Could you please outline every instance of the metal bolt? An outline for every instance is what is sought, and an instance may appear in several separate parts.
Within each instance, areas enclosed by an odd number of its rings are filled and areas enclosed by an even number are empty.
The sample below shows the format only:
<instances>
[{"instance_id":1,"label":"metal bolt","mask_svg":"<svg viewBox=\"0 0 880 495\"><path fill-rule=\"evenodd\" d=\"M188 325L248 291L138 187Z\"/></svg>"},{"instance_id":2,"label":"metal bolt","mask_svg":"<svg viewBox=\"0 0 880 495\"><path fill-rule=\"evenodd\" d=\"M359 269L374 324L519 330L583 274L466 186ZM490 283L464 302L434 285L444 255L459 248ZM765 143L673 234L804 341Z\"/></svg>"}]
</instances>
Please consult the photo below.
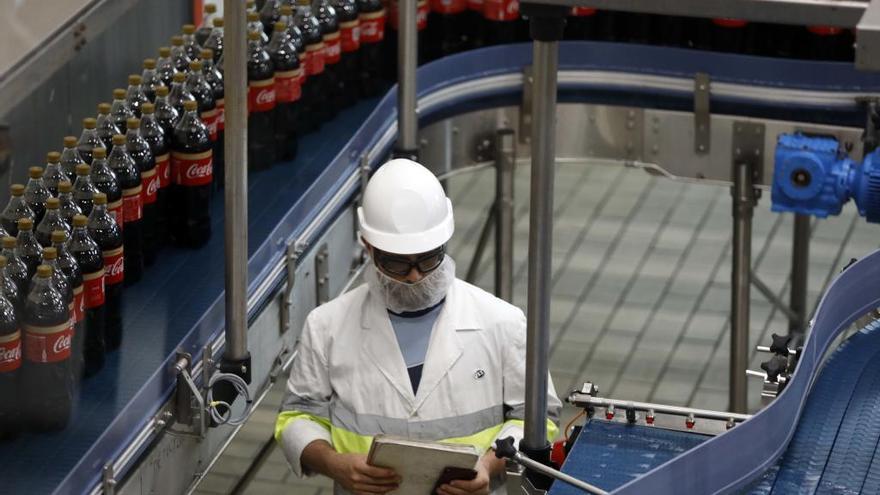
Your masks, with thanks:
<instances>
[{"instance_id":1,"label":"metal bolt","mask_svg":"<svg viewBox=\"0 0 880 495\"><path fill-rule=\"evenodd\" d=\"M423 138L421 139L420 140L420 146L422 147L426 147L428 144L429 143L427 139Z\"/></svg>"},{"instance_id":2,"label":"metal bolt","mask_svg":"<svg viewBox=\"0 0 880 495\"><path fill-rule=\"evenodd\" d=\"M652 153L657 154L659 151L659 146L656 144L652 146Z\"/></svg>"},{"instance_id":3,"label":"metal bolt","mask_svg":"<svg viewBox=\"0 0 880 495\"><path fill-rule=\"evenodd\" d=\"M635 126L635 122L632 121L628 121L626 125L626 128L630 130L632 130Z\"/></svg>"},{"instance_id":4,"label":"metal bolt","mask_svg":"<svg viewBox=\"0 0 880 495\"><path fill-rule=\"evenodd\" d=\"M629 117L627 118L634 118L635 116L635 111L633 110L628 110L627 116Z\"/></svg>"},{"instance_id":5,"label":"metal bolt","mask_svg":"<svg viewBox=\"0 0 880 495\"><path fill-rule=\"evenodd\" d=\"M452 133L454 134L458 134L459 132L459 128L457 127L453 127L452 129Z\"/></svg>"},{"instance_id":6,"label":"metal bolt","mask_svg":"<svg viewBox=\"0 0 880 495\"><path fill-rule=\"evenodd\" d=\"M740 148L736 148L735 150L735 154L736 156L740 156L742 153L741 149Z\"/></svg>"},{"instance_id":7,"label":"metal bolt","mask_svg":"<svg viewBox=\"0 0 880 495\"><path fill-rule=\"evenodd\" d=\"M705 145L701 144L698 145L698 150L702 152L703 151L705 151Z\"/></svg>"}]
</instances>

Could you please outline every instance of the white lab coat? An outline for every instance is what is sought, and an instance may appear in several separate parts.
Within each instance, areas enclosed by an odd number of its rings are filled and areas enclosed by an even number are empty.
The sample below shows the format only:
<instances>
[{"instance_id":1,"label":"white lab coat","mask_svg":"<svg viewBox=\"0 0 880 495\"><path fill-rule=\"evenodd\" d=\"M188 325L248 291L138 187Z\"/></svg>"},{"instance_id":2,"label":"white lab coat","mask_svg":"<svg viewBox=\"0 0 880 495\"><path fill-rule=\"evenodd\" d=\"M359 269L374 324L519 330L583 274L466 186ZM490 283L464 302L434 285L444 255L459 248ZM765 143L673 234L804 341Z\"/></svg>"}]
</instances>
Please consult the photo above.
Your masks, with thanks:
<instances>
[{"instance_id":1,"label":"white lab coat","mask_svg":"<svg viewBox=\"0 0 880 495\"><path fill-rule=\"evenodd\" d=\"M298 344L298 355L292 367L280 418L288 411L297 411L329 419L334 428L369 436L382 433L434 440L467 436L504 424L494 438L522 437L522 428L505 420L523 420L526 322L521 310L466 282L456 279L450 288L433 330L417 394L413 394L409 376L384 304L363 285L312 311L308 317ZM307 474L300 463L301 452L310 442L321 439L334 444L327 429L315 421L298 419L286 424L278 437L282 448L295 473L300 476ZM557 424L561 406L551 380L548 391L548 418Z\"/></svg>"}]
</instances>

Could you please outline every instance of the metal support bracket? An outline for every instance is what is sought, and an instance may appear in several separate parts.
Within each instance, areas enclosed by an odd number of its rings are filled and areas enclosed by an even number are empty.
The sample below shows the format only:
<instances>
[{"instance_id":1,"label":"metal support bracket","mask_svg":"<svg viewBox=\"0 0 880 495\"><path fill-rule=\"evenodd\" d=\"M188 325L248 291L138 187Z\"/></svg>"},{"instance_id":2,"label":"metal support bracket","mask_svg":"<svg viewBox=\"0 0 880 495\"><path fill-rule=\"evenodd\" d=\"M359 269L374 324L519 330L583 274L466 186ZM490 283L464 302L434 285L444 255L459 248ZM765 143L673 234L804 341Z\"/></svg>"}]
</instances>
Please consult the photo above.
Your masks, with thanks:
<instances>
[{"instance_id":1,"label":"metal support bracket","mask_svg":"<svg viewBox=\"0 0 880 495\"><path fill-rule=\"evenodd\" d=\"M315 270L316 292L316 305L324 304L330 300L329 291L329 255L328 244L321 245L315 257Z\"/></svg>"},{"instance_id":2,"label":"metal support bracket","mask_svg":"<svg viewBox=\"0 0 880 495\"><path fill-rule=\"evenodd\" d=\"M735 168L736 164L747 164L751 169L753 183L760 183L760 180L763 176L763 162L765 131L765 124L746 121L736 121L733 126L732 153L732 164L730 180L734 183L735 177Z\"/></svg>"},{"instance_id":3,"label":"metal support bracket","mask_svg":"<svg viewBox=\"0 0 880 495\"><path fill-rule=\"evenodd\" d=\"M522 98L519 115L519 142L522 144L529 144L531 139L533 96L533 86L534 82L533 71L533 67L529 65L524 67L523 72Z\"/></svg>"},{"instance_id":4,"label":"metal support bracket","mask_svg":"<svg viewBox=\"0 0 880 495\"><path fill-rule=\"evenodd\" d=\"M103 466L102 473L102 489L103 495L115 495L115 490L117 485L117 481L115 477L114 469L112 463L108 463Z\"/></svg>"},{"instance_id":5,"label":"metal support bracket","mask_svg":"<svg viewBox=\"0 0 880 495\"><path fill-rule=\"evenodd\" d=\"M285 263L287 275L286 287L282 297L283 298L280 305L281 330L281 334L285 334L291 327L290 318L292 307L292 295L295 284L295 275L297 263L300 253L295 242L291 242L287 247L285 258Z\"/></svg>"},{"instance_id":6,"label":"metal support bracket","mask_svg":"<svg viewBox=\"0 0 880 495\"><path fill-rule=\"evenodd\" d=\"M177 360L174 366L177 378L175 417L178 423L190 426L195 430L193 435L203 439L207 430L207 415L205 409L205 399L202 392L195 383L192 377L192 357L189 353L178 351ZM209 362L203 362L203 374L209 378L213 371L212 358ZM210 357L209 346L205 352ZM174 432L180 434L184 432Z\"/></svg>"},{"instance_id":7,"label":"metal support bracket","mask_svg":"<svg viewBox=\"0 0 880 495\"><path fill-rule=\"evenodd\" d=\"M710 77L707 73L699 72L694 75L694 92L693 96L694 114L694 151L698 154L708 154L711 147L711 125L710 102L710 90L711 84Z\"/></svg>"}]
</instances>

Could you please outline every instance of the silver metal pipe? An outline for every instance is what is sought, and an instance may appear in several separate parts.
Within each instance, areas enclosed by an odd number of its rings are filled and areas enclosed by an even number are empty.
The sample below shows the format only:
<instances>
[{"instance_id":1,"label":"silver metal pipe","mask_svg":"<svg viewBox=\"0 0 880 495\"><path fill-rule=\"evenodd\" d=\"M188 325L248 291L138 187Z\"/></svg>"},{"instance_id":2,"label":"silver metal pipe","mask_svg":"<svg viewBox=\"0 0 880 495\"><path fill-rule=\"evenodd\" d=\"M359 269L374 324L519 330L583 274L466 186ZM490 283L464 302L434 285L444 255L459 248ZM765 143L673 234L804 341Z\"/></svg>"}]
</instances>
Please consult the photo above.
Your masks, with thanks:
<instances>
[{"instance_id":1,"label":"silver metal pipe","mask_svg":"<svg viewBox=\"0 0 880 495\"><path fill-rule=\"evenodd\" d=\"M417 34L417 0L399 0L398 58L398 150L417 151L416 79L418 45Z\"/></svg>"},{"instance_id":2,"label":"silver metal pipe","mask_svg":"<svg viewBox=\"0 0 880 495\"><path fill-rule=\"evenodd\" d=\"M802 333L806 331L807 311L807 297L809 266L810 217L802 214L795 214L794 219L792 249L790 300L789 305L795 317L789 319L789 333Z\"/></svg>"},{"instance_id":3,"label":"silver metal pipe","mask_svg":"<svg viewBox=\"0 0 880 495\"><path fill-rule=\"evenodd\" d=\"M733 202L732 209L734 227L733 238L733 253L731 281L731 332L729 409L734 412L743 413L747 411L747 388L746 371L748 367L751 269L751 247L753 210L757 200L755 190L752 184L752 167L744 163L735 163L734 168L734 184L731 189Z\"/></svg>"},{"instance_id":4,"label":"silver metal pipe","mask_svg":"<svg viewBox=\"0 0 880 495\"><path fill-rule=\"evenodd\" d=\"M557 82L558 58L558 42L533 41L534 88L531 170L528 282L525 411L525 429L523 443L527 448L540 449L547 445L546 427L551 280L555 157Z\"/></svg>"},{"instance_id":5,"label":"silver metal pipe","mask_svg":"<svg viewBox=\"0 0 880 495\"><path fill-rule=\"evenodd\" d=\"M586 492L597 495L607 495L608 492L600 488L573 477L560 471L551 468L541 463L531 459L519 452L513 455L513 461L527 468L541 473L549 477L560 480Z\"/></svg>"},{"instance_id":6,"label":"silver metal pipe","mask_svg":"<svg viewBox=\"0 0 880 495\"><path fill-rule=\"evenodd\" d=\"M224 227L225 243L225 297L226 341L225 358L232 360L242 360L248 356L247 339L247 241L248 237L247 180L247 84L246 57L246 5L239 0L224 0L225 35L224 66L225 121L225 138L224 147L226 168L225 179Z\"/></svg>"},{"instance_id":7,"label":"silver metal pipe","mask_svg":"<svg viewBox=\"0 0 880 495\"><path fill-rule=\"evenodd\" d=\"M502 129L497 131L495 144L496 190L496 198L495 207L496 211L495 248L495 295L508 302L513 302L513 287L514 265L513 259L514 221L515 202L514 197L514 185L516 158L516 136L514 131L510 129Z\"/></svg>"},{"instance_id":8,"label":"silver metal pipe","mask_svg":"<svg viewBox=\"0 0 880 495\"><path fill-rule=\"evenodd\" d=\"M604 398L576 392L569 395L568 402L579 407L593 406L606 407L612 406L622 410L651 411L658 413L685 416L691 415L696 418L706 419L744 421L752 417L751 415L686 407L651 403Z\"/></svg>"}]
</instances>

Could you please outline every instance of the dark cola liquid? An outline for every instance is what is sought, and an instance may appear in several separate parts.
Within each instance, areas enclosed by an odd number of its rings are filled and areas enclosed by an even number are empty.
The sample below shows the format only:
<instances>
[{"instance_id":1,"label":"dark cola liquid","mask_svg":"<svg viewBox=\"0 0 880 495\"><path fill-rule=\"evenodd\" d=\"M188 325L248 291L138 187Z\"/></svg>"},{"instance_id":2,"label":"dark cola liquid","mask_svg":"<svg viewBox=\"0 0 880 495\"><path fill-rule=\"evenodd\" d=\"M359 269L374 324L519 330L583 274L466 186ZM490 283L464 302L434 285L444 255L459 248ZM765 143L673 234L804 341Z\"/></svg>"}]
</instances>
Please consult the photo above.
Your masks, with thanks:
<instances>
[{"instance_id":1,"label":"dark cola liquid","mask_svg":"<svg viewBox=\"0 0 880 495\"><path fill-rule=\"evenodd\" d=\"M53 288L47 279L41 279L27 296L24 309L24 320L25 328L24 349L25 363L22 375L22 387L26 416L31 428L37 431L50 431L63 429L67 424L71 410L74 381L72 377L71 360L72 330L70 326L70 318L69 307L61 293Z\"/></svg>"},{"instance_id":2,"label":"dark cola liquid","mask_svg":"<svg viewBox=\"0 0 880 495\"><path fill-rule=\"evenodd\" d=\"M144 268L143 245L143 222L142 185L140 173L134 161L126 151L124 145L112 151L108 160L108 164L118 180L122 195L122 208L121 212L125 253L125 284L130 287L142 279Z\"/></svg>"},{"instance_id":3,"label":"dark cola liquid","mask_svg":"<svg viewBox=\"0 0 880 495\"><path fill-rule=\"evenodd\" d=\"M483 44L487 46L512 43L528 39L528 24L520 17L518 3L514 0L484 0L482 31Z\"/></svg>"},{"instance_id":4,"label":"dark cola liquid","mask_svg":"<svg viewBox=\"0 0 880 495\"><path fill-rule=\"evenodd\" d=\"M298 143L297 136L297 123L300 113L299 109L302 91L303 70L300 66L295 46L285 33L274 33L267 48L275 69L275 91L276 97L274 133L277 158L281 160L291 160L295 157Z\"/></svg>"},{"instance_id":5,"label":"dark cola liquid","mask_svg":"<svg viewBox=\"0 0 880 495\"><path fill-rule=\"evenodd\" d=\"M17 237L16 252L28 269L28 281L34 276L37 266L42 262L42 249L34 234L33 230L20 230ZM25 290L29 290L29 286L25 285Z\"/></svg>"},{"instance_id":6,"label":"dark cola liquid","mask_svg":"<svg viewBox=\"0 0 880 495\"><path fill-rule=\"evenodd\" d=\"M172 170L173 182L170 201L172 214L170 221L172 237L178 245L195 248L204 245L210 237L211 232L209 202L211 197L212 179L212 146L207 129L194 111L187 112L175 129L172 138Z\"/></svg>"},{"instance_id":7,"label":"dark cola liquid","mask_svg":"<svg viewBox=\"0 0 880 495\"><path fill-rule=\"evenodd\" d=\"M223 77L221 71L215 66L213 61L206 59L203 63L203 72L205 79L211 87L217 113L216 120L216 138L213 142L213 166L214 188L215 190L223 187L225 159L224 144L225 134L224 130L225 122L225 107Z\"/></svg>"},{"instance_id":8,"label":"dark cola liquid","mask_svg":"<svg viewBox=\"0 0 880 495\"><path fill-rule=\"evenodd\" d=\"M7 258L7 265L4 271L8 278L15 284L19 298L13 302L21 315L24 305L24 300L27 296L30 282L28 275L28 270L26 265L17 254L14 249L3 249L0 254Z\"/></svg>"},{"instance_id":9,"label":"dark cola liquid","mask_svg":"<svg viewBox=\"0 0 880 495\"><path fill-rule=\"evenodd\" d=\"M105 210L96 206L89 217L88 233L101 249L104 268L104 287L105 303L104 336L106 348L110 350L117 349L121 344L123 328L122 321L122 297L125 274L124 269L124 252L123 235L115 221ZM88 275L87 269L83 268L84 274Z\"/></svg>"},{"instance_id":10,"label":"dark cola liquid","mask_svg":"<svg viewBox=\"0 0 880 495\"><path fill-rule=\"evenodd\" d=\"M153 182L146 185L145 202L144 200L145 214L147 205L151 204L155 212L154 223L154 244L153 249L158 250L167 243L168 233L168 212L170 177L170 150L168 140L162 127L153 115L148 114L141 120L140 135L149 144L155 165L155 178L147 178ZM154 204L151 187L156 187Z\"/></svg>"},{"instance_id":11,"label":"dark cola liquid","mask_svg":"<svg viewBox=\"0 0 880 495\"><path fill-rule=\"evenodd\" d=\"M325 106L329 97L329 91L325 68L325 59L323 49L323 36L319 20L310 14L306 15L299 8L295 17L298 28L302 34L302 39L305 46L305 54L300 60L304 67L306 80L303 89L303 95L301 129L305 131L316 130L329 116L330 112Z\"/></svg>"},{"instance_id":12,"label":"dark cola liquid","mask_svg":"<svg viewBox=\"0 0 880 495\"><path fill-rule=\"evenodd\" d=\"M318 4L315 14L320 26L322 35L325 70L326 99L321 107L321 118L325 121L332 119L338 114L340 107L339 101L345 90L344 82L339 63L341 59L341 35L337 15L334 8L323 0Z\"/></svg>"},{"instance_id":13,"label":"dark cola liquid","mask_svg":"<svg viewBox=\"0 0 880 495\"><path fill-rule=\"evenodd\" d=\"M387 86L387 82L381 79L385 71L384 66L387 60L382 51L386 27L387 13L380 0L357 0L360 29L360 47L358 57L358 79L361 96L369 97L379 95Z\"/></svg>"},{"instance_id":14,"label":"dark cola liquid","mask_svg":"<svg viewBox=\"0 0 880 495\"><path fill-rule=\"evenodd\" d=\"M0 297L0 395L5 399L0 402L0 440L13 438L18 435L21 430L22 391L20 382L21 378L23 353L22 337L16 317L16 312L13 304L5 293L4 297ZM9 285L15 286L10 280ZM8 277L3 278L8 281Z\"/></svg>"},{"instance_id":15,"label":"dark cola liquid","mask_svg":"<svg viewBox=\"0 0 880 495\"><path fill-rule=\"evenodd\" d=\"M564 39L569 40L588 40L599 39L599 23L600 19L596 10L591 8L582 8L574 7L566 19L564 35Z\"/></svg>"},{"instance_id":16,"label":"dark cola liquid","mask_svg":"<svg viewBox=\"0 0 880 495\"><path fill-rule=\"evenodd\" d=\"M337 14L339 24L341 41L341 56L339 64L339 72L344 86L342 91L338 96L338 102L341 108L351 106L357 101L359 94L358 86L359 82L358 71L358 55L360 48L360 29L357 4L356 0L336 0L333 4Z\"/></svg>"},{"instance_id":17,"label":"dark cola liquid","mask_svg":"<svg viewBox=\"0 0 880 495\"><path fill-rule=\"evenodd\" d=\"M431 2L431 12L428 16L427 41L428 45L426 48L427 56L431 59L439 58L466 50L469 45L469 33L467 27L468 8L466 0L456 0L446 1L436 0Z\"/></svg>"},{"instance_id":18,"label":"dark cola liquid","mask_svg":"<svg viewBox=\"0 0 880 495\"><path fill-rule=\"evenodd\" d=\"M124 228L123 223L123 204L122 191L115 173L111 169L107 161L97 159L93 161L90 177L91 182L98 191L104 193L107 197L107 211L116 221L119 224L120 230Z\"/></svg>"},{"instance_id":19,"label":"dark cola liquid","mask_svg":"<svg viewBox=\"0 0 880 495\"><path fill-rule=\"evenodd\" d=\"M248 168L253 171L266 170L276 162L275 143L275 116L274 112L276 101L274 82L274 67L270 57L259 40L249 40L248 45L248 151Z\"/></svg>"},{"instance_id":20,"label":"dark cola liquid","mask_svg":"<svg viewBox=\"0 0 880 495\"><path fill-rule=\"evenodd\" d=\"M152 265L155 260L158 247L156 227L158 212L157 202L158 184L158 176L156 172L156 165L151 146L140 134L138 130L129 130L126 137L126 144L128 152L135 164L138 172L141 189L141 205L142 209L141 228L143 257L145 265Z\"/></svg>"},{"instance_id":21,"label":"dark cola liquid","mask_svg":"<svg viewBox=\"0 0 880 495\"><path fill-rule=\"evenodd\" d=\"M83 376L91 376L98 372L104 365L106 348L105 339L105 298L104 265L101 249L84 228L78 228L73 231L69 245L69 252L78 265L82 280L83 296L83 322L84 332L82 340L84 365L83 366Z\"/></svg>"}]
</instances>

